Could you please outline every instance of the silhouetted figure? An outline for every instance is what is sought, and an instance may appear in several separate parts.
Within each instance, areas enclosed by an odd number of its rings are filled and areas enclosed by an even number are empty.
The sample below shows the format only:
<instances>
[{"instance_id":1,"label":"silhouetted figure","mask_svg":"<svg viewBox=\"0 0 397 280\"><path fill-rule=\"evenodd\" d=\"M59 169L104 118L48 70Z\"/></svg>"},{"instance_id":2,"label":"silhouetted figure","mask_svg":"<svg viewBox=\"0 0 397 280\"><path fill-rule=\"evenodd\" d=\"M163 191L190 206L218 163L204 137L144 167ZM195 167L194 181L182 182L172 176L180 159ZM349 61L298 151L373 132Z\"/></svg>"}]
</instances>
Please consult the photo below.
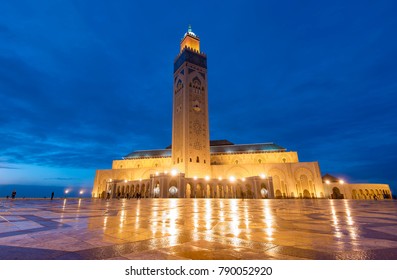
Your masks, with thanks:
<instances>
[{"instance_id":1,"label":"silhouetted figure","mask_svg":"<svg viewBox=\"0 0 397 280\"><path fill-rule=\"evenodd\" d=\"M54 196L54 192L52 192L51 196L51 200L53 200Z\"/></svg>"},{"instance_id":2,"label":"silhouetted figure","mask_svg":"<svg viewBox=\"0 0 397 280\"><path fill-rule=\"evenodd\" d=\"M108 190L106 198L106 200L110 200L111 192L111 190Z\"/></svg>"},{"instance_id":3,"label":"silhouetted figure","mask_svg":"<svg viewBox=\"0 0 397 280\"><path fill-rule=\"evenodd\" d=\"M16 195L16 191L14 189L12 192L12 197L11 195L12 199L15 199Z\"/></svg>"}]
</instances>

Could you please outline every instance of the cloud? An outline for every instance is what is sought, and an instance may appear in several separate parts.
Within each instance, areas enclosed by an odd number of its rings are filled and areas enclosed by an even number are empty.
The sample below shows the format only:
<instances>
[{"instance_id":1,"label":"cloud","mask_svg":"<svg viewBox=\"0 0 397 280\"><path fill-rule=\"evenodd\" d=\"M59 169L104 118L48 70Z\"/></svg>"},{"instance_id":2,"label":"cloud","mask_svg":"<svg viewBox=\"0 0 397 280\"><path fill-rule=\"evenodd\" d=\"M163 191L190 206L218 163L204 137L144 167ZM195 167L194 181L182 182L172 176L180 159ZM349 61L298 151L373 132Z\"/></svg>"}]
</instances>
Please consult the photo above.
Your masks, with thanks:
<instances>
[{"instance_id":1,"label":"cloud","mask_svg":"<svg viewBox=\"0 0 397 280\"><path fill-rule=\"evenodd\" d=\"M55 178L44 178L44 180L49 180L62 181L66 181L77 180L80 178L67 178L57 177Z\"/></svg>"},{"instance_id":2,"label":"cloud","mask_svg":"<svg viewBox=\"0 0 397 280\"><path fill-rule=\"evenodd\" d=\"M0 169L19 169L21 168L6 165L0 165Z\"/></svg>"}]
</instances>

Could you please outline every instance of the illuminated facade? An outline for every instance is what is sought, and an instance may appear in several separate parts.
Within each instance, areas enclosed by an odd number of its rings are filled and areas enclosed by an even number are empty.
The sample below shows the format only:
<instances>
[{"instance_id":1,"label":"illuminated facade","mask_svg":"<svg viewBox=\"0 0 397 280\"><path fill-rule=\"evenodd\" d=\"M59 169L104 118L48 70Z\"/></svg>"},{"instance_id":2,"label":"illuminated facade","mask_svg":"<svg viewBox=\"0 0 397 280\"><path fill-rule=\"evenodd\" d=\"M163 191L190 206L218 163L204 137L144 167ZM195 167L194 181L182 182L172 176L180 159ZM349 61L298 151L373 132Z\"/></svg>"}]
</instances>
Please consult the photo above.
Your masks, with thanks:
<instances>
[{"instance_id":1,"label":"illuminated facade","mask_svg":"<svg viewBox=\"0 0 397 280\"><path fill-rule=\"evenodd\" d=\"M265 143L236 145L226 140L210 141L209 130L207 68L207 56L200 51L200 40L189 27L180 44L180 52L174 60L173 95L172 145L166 149L139 151L132 152L120 160L114 160L112 169L106 170L97 170L92 193L93 197L133 197L140 193L143 197L180 198L325 198L329 196L327 185L323 184L318 162L299 162L297 152L289 151L275 143Z\"/></svg>"}]
</instances>

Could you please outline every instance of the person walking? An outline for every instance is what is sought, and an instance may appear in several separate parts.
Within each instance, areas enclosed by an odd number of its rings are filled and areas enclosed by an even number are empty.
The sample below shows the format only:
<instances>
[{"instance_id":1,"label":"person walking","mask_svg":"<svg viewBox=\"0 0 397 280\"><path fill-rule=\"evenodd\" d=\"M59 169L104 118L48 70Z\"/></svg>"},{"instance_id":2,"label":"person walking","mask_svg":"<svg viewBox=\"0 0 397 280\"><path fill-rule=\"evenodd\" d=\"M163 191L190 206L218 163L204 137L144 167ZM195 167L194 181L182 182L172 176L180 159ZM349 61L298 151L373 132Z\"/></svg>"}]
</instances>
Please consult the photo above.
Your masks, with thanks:
<instances>
[{"instance_id":1,"label":"person walking","mask_svg":"<svg viewBox=\"0 0 397 280\"><path fill-rule=\"evenodd\" d=\"M51 200L53 200L54 196L54 192L52 192L51 195Z\"/></svg>"}]
</instances>

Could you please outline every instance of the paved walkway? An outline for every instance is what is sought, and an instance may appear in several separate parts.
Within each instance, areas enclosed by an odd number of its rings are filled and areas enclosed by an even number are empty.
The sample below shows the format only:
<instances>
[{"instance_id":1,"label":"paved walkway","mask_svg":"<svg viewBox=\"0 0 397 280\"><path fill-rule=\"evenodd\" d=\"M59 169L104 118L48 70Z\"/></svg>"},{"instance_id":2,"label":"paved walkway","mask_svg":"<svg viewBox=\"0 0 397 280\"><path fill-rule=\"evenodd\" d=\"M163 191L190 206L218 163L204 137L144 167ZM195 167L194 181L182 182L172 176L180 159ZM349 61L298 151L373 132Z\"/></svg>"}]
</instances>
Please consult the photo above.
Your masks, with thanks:
<instances>
[{"instance_id":1,"label":"paved walkway","mask_svg":"<svg viewBox=\"0 0 397 280\"><path fill-rule=\"evenodd\" d=\"M106 200L88 199L60 200L0 200L0 259L129 259L229 259L397 259L397 201L308 200L248 200L200 199L194 200L178 199Z\"/></svg>"}]
</instances>

